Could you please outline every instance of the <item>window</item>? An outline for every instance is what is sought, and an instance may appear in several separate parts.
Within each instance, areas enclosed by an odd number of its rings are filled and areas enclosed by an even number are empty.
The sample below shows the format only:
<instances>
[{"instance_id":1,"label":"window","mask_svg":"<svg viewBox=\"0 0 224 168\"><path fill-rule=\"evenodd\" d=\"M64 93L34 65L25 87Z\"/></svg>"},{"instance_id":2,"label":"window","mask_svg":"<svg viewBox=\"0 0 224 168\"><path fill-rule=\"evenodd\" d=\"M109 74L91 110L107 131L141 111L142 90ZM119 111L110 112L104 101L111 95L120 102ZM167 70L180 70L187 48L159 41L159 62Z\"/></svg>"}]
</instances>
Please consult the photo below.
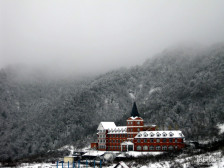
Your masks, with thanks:
<instances>
[{"instance_id":1,"label":"window","mask_svg":"<svg viewBox=\"0 0 224 168\"><path fill-rule=\"evenodd\" d=\"M147 143L147 139L144 139L144 143Z\"/></svg>"},{"instance_id":2,"label":"window","mask_svg":"<svg viewBox=\"0 0 224 168\"><path fill-rule=\"evenodd\" d=\"M130 122L131 124L133 123L131 122Z\"/></svg>"},{"instance_id":3,"label":"window","mask_svg":"<svg viewBox=\"0 0 224 168\"><path fill-rule=\"evenodd\" d=\"M128 124L129 126L129 121Z\"/></svg>"},{"instance_id":4,"label":"window","mask_svg":"<svg viewBox=\"0 0 224 168\"><path fill-rule=\"evenodd\" d=\"M138 121L137 120L137 124L140 125L140 122Z\"/></svg>"},{"instance_id":5,"label":"window","mask_svg":"<svg viewBox=\"0 0 224 168\"><path fill-rule=\"evenodd\" d=\"M131 133L133 131L132 127L131 129Z\"/></svg>"},{"instance_id":6,"label":"window","mask_svg":"<svg viewBox=\"0 0 224 168\"><path fill-rule=\"evenodd\" d=\"M155 141L152 139L150 139L150 142L153 143Z\"/></svg>"},{"instance_id":7,"label":"window","mask_svg":"<svg viewBox=\"0 0 224 168\"><path fill-rule=\"evenodd\" d=\"M150 150L154 150L154 146L150 146L149 150L150 148Z\"/></svg>"},{"instance_id":8,"label":"window","mask_svg":"<svg viewBox=\"0 0 224 168\"><path fill-rule=\"evenodd\" d=\"M159 143L160 141L160 139L157 139L156 142Z\"/></svg>"},{"instance_id":9,"label":"window","mask_svg":"<svg viewBox=\"0 0 224 168\"><path fill-rule=\"evenodd\" d=\"M166 143L166 139L164 137L163 142Z\"/></svg>"},{"instance_id":10,"label":"window","mask_svg":"<svg viewBox=\"0 0 224 168\"><path fill-rule=\"evenodd\" d=\"M141 150L141 146L137 146L137 150L141 151L139 150Z\"/></svg>"},{"instance_id":11,"label":"window","mask_svg":"<svg viewBox=\"0 0 224 168\"><path fill-rule=\"evenodd\" d=\"M156 150L161 150L161 146L156 146Z\"/></svg>"},{"instance_id":12,"label":"window","mask_svg":"<svg viewBox=\"0 0 224 168\"><path fill-rule=\"evenodd\" d=\"M167 150L167 146L162 146L162 150Z\"/></svg>"},{"instance_id":13,"label":"window","mask_svg":"<svg viewBox=\"0 0 224 168\"><path fill-rule=\"evenodd\" d=\"M140 143L142 141L139 139L137 139L137 142Z\"/></svg>"},{"instance_id":14,"label":"window","mask_svg":"<svg viewBox=\"0 0 224 168\"><path fill-rule=\"evenodd\" d=\"M143 146L143 150L148 150L148 146L144 145L146 146Z\"/></svg>"},{"instance_id":15,"label":"window","mask_svg":"<svg viewBox=\"0 0 224 168\"><path fill-rule=\"evenodd\" d=\"M173 146L169 146L168 148L169 150L173 150Z\"/></svg>"},{"instance_id":16,"label":"window","mask_svg":"<svg viewBox=\"0 0 224 168\"><path fill-rule=\"evenodd\" d=\"M175 143L177 143L177 139L175 139Z\"/></svg>"},{"instance_id":17,"label":"window","mask_svg":"<svg viewBox=\"0 0 224 168\"><path fill-rule=\"evenodd\" d=\"M169 139L169 142L173 142L173 139Z\"/></svg>"}]
</instances>

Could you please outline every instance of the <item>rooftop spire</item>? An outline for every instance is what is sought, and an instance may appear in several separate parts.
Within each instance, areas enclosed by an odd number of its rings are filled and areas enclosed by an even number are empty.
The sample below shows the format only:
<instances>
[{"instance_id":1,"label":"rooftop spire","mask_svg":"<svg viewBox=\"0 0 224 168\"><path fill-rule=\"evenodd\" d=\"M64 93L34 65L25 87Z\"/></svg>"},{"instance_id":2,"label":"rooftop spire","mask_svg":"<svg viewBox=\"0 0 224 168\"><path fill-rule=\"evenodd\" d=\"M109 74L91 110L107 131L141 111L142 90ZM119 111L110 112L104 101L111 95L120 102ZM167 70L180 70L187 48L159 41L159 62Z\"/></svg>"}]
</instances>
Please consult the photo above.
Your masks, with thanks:
<instances>
[{"instance_id":1,"label":"rooftop spire","mask_svg":"<svg viewBox=\"0 0 224 168\"><path fill-rule=\"evenodd\" d=\"M136 117L136 116L140 117L140 115L139 115L136 103L134 102L132 109L131 115L132 117Z\"/></svg>"}]
</instances>

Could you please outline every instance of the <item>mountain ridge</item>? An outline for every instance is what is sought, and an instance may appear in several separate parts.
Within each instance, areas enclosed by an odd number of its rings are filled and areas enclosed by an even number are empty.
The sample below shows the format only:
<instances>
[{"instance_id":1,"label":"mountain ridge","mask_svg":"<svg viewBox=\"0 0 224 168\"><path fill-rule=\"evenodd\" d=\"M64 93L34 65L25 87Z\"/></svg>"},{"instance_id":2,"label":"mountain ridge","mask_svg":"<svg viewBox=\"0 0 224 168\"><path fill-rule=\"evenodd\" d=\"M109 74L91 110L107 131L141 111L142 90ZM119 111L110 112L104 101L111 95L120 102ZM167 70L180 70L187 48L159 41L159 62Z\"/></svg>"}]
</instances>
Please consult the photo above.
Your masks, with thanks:
<instances>
[{"instance_id":1,"label":"mountain ridge","mask_svg":"<svg viewBox=\"0 0 224 168\"><path fill-rule=\"evenodd\" d=\"M220 44L206 48L188 47L182 47L174 49L168 49L154 57L150 58L143 64L130 68L124 68L108 72L99 76L80 81L69 80L65 81L22 83L14 81L9 77L6 70L0 70L0 121L1 125L0 140L0 159L5 160L9 158L15 159L35 154L39 152L58 148L66 144L72 144L76 147L82 147L96 139L95 130L100 121L115 121L117 125L124 125L126 120L130 115L134 96L136 100L139 112L146 123L155 124L161 129L181 129L185 135L187 139L208 139L219 135L216 125L224 122L223 112L224 86L222 86L224 82L224 45Z\"/></svg>"}]
</instances>

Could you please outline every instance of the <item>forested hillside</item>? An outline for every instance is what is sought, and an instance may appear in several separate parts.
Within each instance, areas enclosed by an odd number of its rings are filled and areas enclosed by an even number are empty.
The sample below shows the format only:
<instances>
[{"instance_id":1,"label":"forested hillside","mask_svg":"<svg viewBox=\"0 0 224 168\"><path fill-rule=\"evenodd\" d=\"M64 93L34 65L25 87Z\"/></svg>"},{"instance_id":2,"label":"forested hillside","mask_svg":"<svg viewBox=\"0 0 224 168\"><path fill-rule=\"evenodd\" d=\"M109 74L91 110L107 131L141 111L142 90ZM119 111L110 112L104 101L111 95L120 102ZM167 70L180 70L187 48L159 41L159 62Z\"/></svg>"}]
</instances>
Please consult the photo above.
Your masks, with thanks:
<instances>
[{"instance_id":1,"label":"forested hillside","mask_svg":"<svg viewBox=\"0 0 224 168\"><path fill-rule=\"evenodd\" d=\"M181 46L163 51L163 52L147 60L143 65L134 67L127 69L124 68L101 75L93 79L88 79L80 81L69 80L48 80L39 78L35 80L20 80L16 69L2 69L0 72L0 160L18 158L57 148L66 144L73 144L80 148L94 140L96 128L100 121L115 121L117 125L123 125L130 113L134 96L139 109L140 114L144 119L146 124L154 124L158 125L159 129L181 129L185 135L187 139L211 139L211 136L216 136L218 132L216 127L217 123L224 123L224 45L218 44L205 49L194 47Z\"/></svg>"}]
</instances>

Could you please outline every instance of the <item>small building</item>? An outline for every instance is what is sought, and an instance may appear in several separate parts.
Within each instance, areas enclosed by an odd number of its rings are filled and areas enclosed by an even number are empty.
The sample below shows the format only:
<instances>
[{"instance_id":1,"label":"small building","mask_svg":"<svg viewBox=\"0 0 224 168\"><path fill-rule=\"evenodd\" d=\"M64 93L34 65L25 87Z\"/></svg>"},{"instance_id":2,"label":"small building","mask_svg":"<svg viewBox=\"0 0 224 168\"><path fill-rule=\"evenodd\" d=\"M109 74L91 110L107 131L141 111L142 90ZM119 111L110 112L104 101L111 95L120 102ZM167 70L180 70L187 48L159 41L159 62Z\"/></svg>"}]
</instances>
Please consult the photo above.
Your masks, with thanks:
<instances>
[{"instance_id":1,"label":"small building","mask_svg":"<svg viewBox=\"0 0 224 168\"><path fill-rule=\"evenodd\" d=\"M68 163L66 162L73 163L74 161L74 156L65 156L64 159L64 163Z\"/></svg>"}]
</instances>

